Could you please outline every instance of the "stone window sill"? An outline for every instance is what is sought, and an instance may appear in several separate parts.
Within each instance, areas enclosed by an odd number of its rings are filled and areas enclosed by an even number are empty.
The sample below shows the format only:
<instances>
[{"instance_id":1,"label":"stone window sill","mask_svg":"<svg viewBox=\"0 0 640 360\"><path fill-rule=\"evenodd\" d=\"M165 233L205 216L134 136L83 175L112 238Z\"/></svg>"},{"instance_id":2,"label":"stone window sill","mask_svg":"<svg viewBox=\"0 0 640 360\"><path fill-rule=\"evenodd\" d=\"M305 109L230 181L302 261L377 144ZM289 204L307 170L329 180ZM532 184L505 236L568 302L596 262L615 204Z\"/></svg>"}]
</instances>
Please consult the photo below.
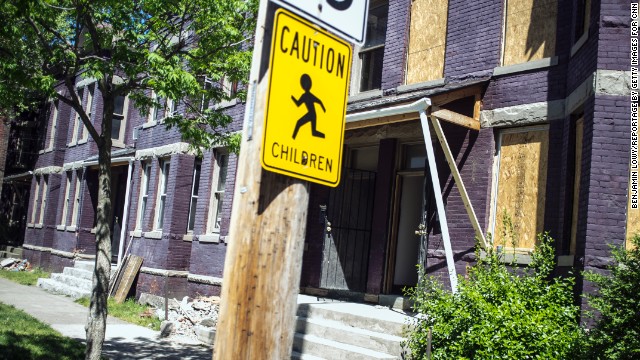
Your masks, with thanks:
<instances>
[{"instance_id":1,"label":"stone window sill","mask_svg":"<svg viewBox=\"0 0 640 360\"><path fill-rule=\"evenodd\" d=\"M194 238L194 235L191 233L187 234L186 233L183 237L183 241L185 241L192 242Z\"/></svg>"},{"instance_id":2,"label":"stone window sill","mask_svg":"<svg viewBox=\"0 0 640 360\"><path fill-rule=\"evenodd\" d=\"M66 229L66 231L71 232L75 232L76 230L76 226L67 226Z\"/></svg>"},{"instance_id":3,"label":"stone window sill","mask_svg":"<svg viewBox=\"0 0 640 360\"><path fill-rule=\"evenodd\" d=\"M202 235L198 236L198 240L199 242L208 243L219 243L221 239L219 238L221 238L219 234L205 234L207 235Z\"/></svg>"},{"instance_id":4,"label":"stone window sill","mask_svg":"<svg viewBox=\"0 0 640 360\"><path fill-rule=\"evenodd\" d=\"M518 73L533 70L542 69L554 66L558 64L558 56L546 58L527 62L519 64L510 65L499 67L494 68L493 76L497 76Z\"/></svg>"},{"instance_id":5,"label":"stone window sill","mask_svg":"<svg viewBox=\"0 0 640 360\"><path fill-rule=\"evenodd\" d=\"M38 229L39 229L43 228L43 224L39 223L41 224L35 224L34 227Z\"/></svg>"},{"instance_id":6,"label":"stone window sill","mask_svg":"<svg viewBox=\"0 0 640 360\"><path fill-rule=\"evenodd\" d=\"M153 231L149 232L144 232L144 237L150 239L162 239L162 231Z\"/></svg>"},{"instance_id":7,"label":"stone window sill","mask_svg":"<svg viewBox=\"0 0 640 360\"><path fill-rule=\"evenodd\" d=\"M135 238L140 238L142 235L142 231L140 230L133 230L135 231L130 231L130 236L137 237Z\"/></svg>"},{"instance_id":8,"label":"stone window sill","mask_svg":"<svg viewBox=\"0 0 640 360\"><path fill-rule=\"evenodd\" d=\"M125 144L121 141L118 139L113 139L112 144L113 147L121 148L125 148Z\"/></svg>"},{"instance_id":9,"label":"stone window sill","mask_svg":"<svg viewBox=\"0 0 640 360\"><path fill-rule=\"evenodd\" d=\"M356 102L358 101L367 100L375 98L380 97L384 94L382 90L371 90L369 91L361 92L354 95L348 97L348 103Z\"/></svg>"},{"instance_id":10,"label":"stone window sill","mask_svg":"<svg viewBox=\"0 0 640 360\"><path fill-rule=\"evenodd\" d=\"M435 87L442 86L445 84L445 78L440 79L411 84L402 85L397 87L397 92L402 93L419 90L423 90Z\"/></svg>"},{"instance_id":11,"label":"stone window sill","mask_svg":"<svg viewBox=\"0 0 640 360\"><path fill-rule=\"evenodd\" d=\"M234 106L235 105L238 103L238 99L234 99L227 101L223 101L218 104L214 105L214 109L223 109Z\"/></svg>"},{"instance_id":12,"label":"stone window sill","mask_svg":"<svg viewBox=\"0 0 640 360\"><path fill-rule=\"evenodd\" d=\"M64 225L60 225L56 226L56 229L59 231L64 231L66 230L66 226Z\"/></svg>"},{"instance_id":13,"label":"stone window sill","mask_svg":"<svg viewBox=\"0 0 640 360\"><path fill-rule=\"evenodd\" d=\"M157 125L159 123L155 121L150 121L152 122L147 122L142 125L142 128L145 129L153 127Z\"/></svg>"},{"instance_id":14,"label":"stone window sill","mask_svg":"<svg viewBox=\"0 0 640 360\"><path fill-rule=\"evenodd\" d=\"M79 141L78 140L77 145L79 145L86 144L88 141L88 139L83 139Z\"/></svg>"},{"instance_id":15,"label":"stone window sill","mask_svg":"<svg viewBox=\"0 0 640 360\"><path fill-rule=\"evenodd\" d=\"M34 227L34 224L30 223L29 224L28 222L27 227L32 228Z\"/></svg>"}]
</instances>

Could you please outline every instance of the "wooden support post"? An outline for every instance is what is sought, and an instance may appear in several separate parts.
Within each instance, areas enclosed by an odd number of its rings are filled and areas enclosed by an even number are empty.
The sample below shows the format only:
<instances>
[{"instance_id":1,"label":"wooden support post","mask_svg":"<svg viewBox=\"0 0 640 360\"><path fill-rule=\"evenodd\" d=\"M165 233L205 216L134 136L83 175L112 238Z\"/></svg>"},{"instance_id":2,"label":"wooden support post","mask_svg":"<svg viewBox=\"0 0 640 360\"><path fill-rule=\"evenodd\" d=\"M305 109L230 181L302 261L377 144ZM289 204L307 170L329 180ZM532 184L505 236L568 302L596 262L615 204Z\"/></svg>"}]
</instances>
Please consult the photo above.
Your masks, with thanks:
<instances>
[{"instance_id":1,"label":"wooden support post","mask_svg":"<svg viewBox=\"0 0 640 360\"><path fill-rule=\"evenodd\" d=\"M259 156L263 131L268 72L259 78L259 67L266 36L271 36L269 27L265 30L265 23L268 1L260 1L258 20L247 104L231 221L229 243L226 254L220 316L218 324L213 359L223 360L234 359L290 359L292 345L308 205L308 186L306 182L262 170Z\"/></svg>"},{"instance_id":2,"label":"wooden support post","mask_svg":"<svg viewBox=\"0 0 640 360\"><path fill-rule=\"evenodd\" d=\"M480 241L485 250L488 249L488 245L471 203L465 187L447 141L439 121L435 116L431 115L431 119L435 133L441 145L446 159L464 204L466 210L477 237Z\"/></svg>"},{"instance_id":3,"label":"wooden support post","mask_svg":"<svg viewBox=\"0 0 640 360\"><path fill-rule=\"evenodd\" d=\"M426 110L422 108L419 112L426 149L429 168L436 204L441 230L443 242L445 249L445 254L447 266L452 292L456 293L458 284L455 266L446 216L439 179L435 156L429 128L429 122L426 114Z\"/></svg>"}]
</instances>

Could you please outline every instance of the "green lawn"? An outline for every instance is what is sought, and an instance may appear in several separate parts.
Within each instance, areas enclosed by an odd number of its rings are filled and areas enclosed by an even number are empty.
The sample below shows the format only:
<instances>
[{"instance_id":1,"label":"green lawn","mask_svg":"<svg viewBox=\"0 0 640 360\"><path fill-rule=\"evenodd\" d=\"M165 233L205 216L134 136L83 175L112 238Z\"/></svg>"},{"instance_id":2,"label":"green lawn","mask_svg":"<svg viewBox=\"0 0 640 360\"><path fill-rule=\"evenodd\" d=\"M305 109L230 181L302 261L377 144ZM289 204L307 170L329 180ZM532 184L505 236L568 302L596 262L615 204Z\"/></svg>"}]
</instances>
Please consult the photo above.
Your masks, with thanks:
<instances>
[{"instance_id":1,"label":"green lawn","mask_svg":"<svg viewBox=\"0 0 640 360\"><path fill-rule=\"evenodd\" d=\"M45 359L49 360L62 359L80 359L84 358L85 345L75 340L63 336L47 325L41 322L22 311L8 305L0 303L0 359L4 360L15 359Z\"/></svg>"},{"instance_id":2,"label":"green lawn","mask_svg":"<svg viewBox=\"0 0 640 360\"><path fill-rule=\"evenodd\" d=\"M50 278L50 273L44 271L38 268L35 269L30 271L16 271L0 270L0 277L10 280L23 285L28 285L32 286L37 284L37 278Z\"/></svg>"},{"instance_id":3,"label":"green lawn","mask_svg":"<svg viewBox=\"0 0 640 360\"><path fill-rule=\"evenodd\" d=\"M112 316L131 323L142 326L147 327L156 331L160 331L161 320L156 317L152 312L151 308L145 305L138 304L134 299L127 299L124 303L120 304L115 302L114 298L110 297L108 299L108 315ZM88 307L90 299L86 298L82 298L75 301L78 303ZM145 314L145 317L140 315Z\"/></svg>"}]
</instances>

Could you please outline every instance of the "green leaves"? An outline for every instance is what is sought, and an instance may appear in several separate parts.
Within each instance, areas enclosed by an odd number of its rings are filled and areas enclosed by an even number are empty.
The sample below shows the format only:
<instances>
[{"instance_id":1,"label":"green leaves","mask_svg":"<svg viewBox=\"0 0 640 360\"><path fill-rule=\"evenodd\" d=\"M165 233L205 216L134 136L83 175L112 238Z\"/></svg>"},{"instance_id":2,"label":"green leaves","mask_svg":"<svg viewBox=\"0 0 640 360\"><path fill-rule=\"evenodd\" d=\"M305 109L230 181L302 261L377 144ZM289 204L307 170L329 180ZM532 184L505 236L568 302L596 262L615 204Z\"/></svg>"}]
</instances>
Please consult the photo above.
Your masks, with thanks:
<instances>
[{"instance_id":1,"label":"green leaves","mask_svg":"<svg viewBox=\"0 0 640 360\"><path fill-rule=\"evenodd\" d=\"M467 277L459 279L458 294L453 294L444 290L440 281L424 276L416 289L408 292L414 301L414 310L424 316L416 321L407 343L415 359L423 359L426 353L426 336L428 328L432 328L433 338L433 359L569 359L582 335L577 321L579 310L572 300L573 278L549 279L554 262L553 241L546 233L539 236L539 245L534 252L533 261L528 270L504 264L500 255L491 250L488 254L478 254L478 263L469 269Z\"/></svg>"},{"instance_id":2,"label":"green leaves","mask_svg":"<svg viewBox=\"0 0 640 360\"><path fill-rule=\"evenodd\" d=\"M583 346L583 358L590 359L640 359L640 235L636 235L632 240L633 248L628 250L622 248L612 247L612 254L615 261L609 269L609 275L593 272L585 272L585 279L597 285L597 292L587 296L590 305L599 312L598 316L594 316L596 323L594 328L590 330Z\"/></svg>"}]
</instances>

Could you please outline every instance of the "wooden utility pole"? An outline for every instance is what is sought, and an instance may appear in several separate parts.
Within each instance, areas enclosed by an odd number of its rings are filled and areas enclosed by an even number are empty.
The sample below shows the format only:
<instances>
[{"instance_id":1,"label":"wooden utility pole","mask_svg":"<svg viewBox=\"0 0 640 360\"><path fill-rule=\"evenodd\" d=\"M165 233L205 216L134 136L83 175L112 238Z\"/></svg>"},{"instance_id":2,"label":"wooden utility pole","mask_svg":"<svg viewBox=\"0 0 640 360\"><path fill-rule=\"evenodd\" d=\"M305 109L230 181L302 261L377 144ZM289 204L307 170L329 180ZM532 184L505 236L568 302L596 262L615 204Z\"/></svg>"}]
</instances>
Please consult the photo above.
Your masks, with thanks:
<instances>
[{"instance_id":1,"label":"wooden utility pole","mask_svg":"<svg viewBox=\"0 0 640 360\"><path fill-rule=\"evenodd\" d=\"M268 71L260 71L260 66L266 66L262 58L265 41L271 36L270 27L266 23L268 1L261 0L259 9L249 89L231 220L230 233L224 269L221 310L217 330L213 359L224 360L235 359L290 359L292 345L309 197L308 184L304 181L265 171L261 167L260 157L268 78Z\"/></svg>"}]
</instances>

